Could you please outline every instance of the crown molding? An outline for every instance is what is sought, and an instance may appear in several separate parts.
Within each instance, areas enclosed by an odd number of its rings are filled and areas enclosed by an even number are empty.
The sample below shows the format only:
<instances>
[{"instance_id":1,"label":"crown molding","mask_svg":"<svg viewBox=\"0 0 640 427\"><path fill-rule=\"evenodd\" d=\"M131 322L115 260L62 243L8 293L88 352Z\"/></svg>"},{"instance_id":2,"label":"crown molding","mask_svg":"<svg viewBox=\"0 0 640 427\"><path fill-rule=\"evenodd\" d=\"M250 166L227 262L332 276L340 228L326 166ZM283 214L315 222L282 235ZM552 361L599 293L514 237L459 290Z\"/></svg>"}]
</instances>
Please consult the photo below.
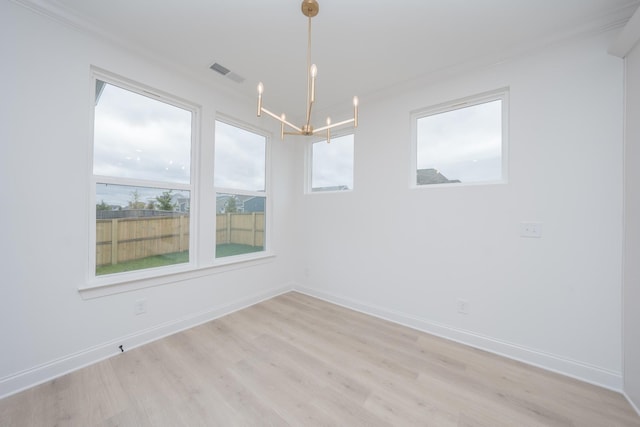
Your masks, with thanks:
<instances>
[{"instance_id":1,"label":"crown molding","mask_svg":"<svg viewBox=\"0 0 640 427\"><path fill-rule=\"evenodd\" d=\"M609 48L608 52L613 55L623 58L640 42L640 9L639 7L628 21L616 39Z\"/></svg>"},{"instance_id":2,"label":"crown molding","mask_svg":"<svg viewBox=\"0 0 640 427\"><path fill-rule=\"evenodd\" d=\"M55 0L8 0L13 3L83 35L131 53L137 57L144 58L149 61L160 65L164 68L172 71L185 78L199 83L233 97L241 97L253 100L253 99L218 82L208 79L201 74L168 60L145 47L134 43L94 22L90 18L72 11Z\"/></svg>"}]
</instances>

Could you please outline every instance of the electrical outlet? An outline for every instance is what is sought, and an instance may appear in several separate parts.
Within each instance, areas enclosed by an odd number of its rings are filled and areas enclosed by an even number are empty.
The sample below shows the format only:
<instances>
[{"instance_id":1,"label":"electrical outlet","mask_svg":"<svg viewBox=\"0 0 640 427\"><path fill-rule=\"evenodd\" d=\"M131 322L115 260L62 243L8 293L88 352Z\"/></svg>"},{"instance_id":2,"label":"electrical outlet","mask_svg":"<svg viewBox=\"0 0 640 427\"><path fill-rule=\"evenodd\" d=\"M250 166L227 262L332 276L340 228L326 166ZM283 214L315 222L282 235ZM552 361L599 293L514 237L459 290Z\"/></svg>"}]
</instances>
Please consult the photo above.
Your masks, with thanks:
<instances>
[{"instance_id":1,"label":"electrical outlet","mask_svg":"<svg viewBox=\"0 0 640 427\"><path fill-rule=\"evenodd\" d=\"M145 314L147 310L147 300L145 299L140 299L135 301L134 306L134 314L137 315Z\"/></svg>"},{"instance_id":2,"label":"electrical outlet","mask_svg":"<svg viewBox=\"0 0 640 427\"><path fill-rule=\"evenodd\" d=\"M466 315L469 314L469 304L467 300L459 299L457 301L457 309L458 313Z\"/></svg>"}]
</instances>

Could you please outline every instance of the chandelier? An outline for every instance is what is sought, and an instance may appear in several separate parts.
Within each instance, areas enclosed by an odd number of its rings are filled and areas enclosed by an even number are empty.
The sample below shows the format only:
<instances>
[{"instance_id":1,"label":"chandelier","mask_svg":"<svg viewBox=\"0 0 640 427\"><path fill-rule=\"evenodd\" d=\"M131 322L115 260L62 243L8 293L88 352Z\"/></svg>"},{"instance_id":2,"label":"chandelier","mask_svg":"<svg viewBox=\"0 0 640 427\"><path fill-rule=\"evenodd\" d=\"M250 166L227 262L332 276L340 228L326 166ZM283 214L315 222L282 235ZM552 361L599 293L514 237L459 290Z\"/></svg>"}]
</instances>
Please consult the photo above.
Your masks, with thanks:
<instances>
[{"instance_id":1,"label":"chandelier","mask_svg":"<svg viewBox=\"0 0 640 427\"><path fill-rule=\"evenodd\" d=\"M306 118L305 124L299 127L288 121L284 113L279 116L264 108L262 99L264 90L264 86L261 81L257 86L258 95L257 116L261 117L262 112L281 122L281 139L284 139L284 135L298 135L311 136L326 133L326 139L328 143L330 142L332 129L350 124L353 124L354 128L358 126L358 96L353 96L353 118L335 123L332 123L329 116L326 120L326 125L315 129L311 124L311 116L312 110L315 100L315 84L318 70L315 64L311 64L311 18L317 15L319 11L319 6L317 0L303 0L301 5L302 13L308 17L308 36L307 59L307 95ZM289 130L285 132L285 125Z\"/></svg>"}]
</instances>

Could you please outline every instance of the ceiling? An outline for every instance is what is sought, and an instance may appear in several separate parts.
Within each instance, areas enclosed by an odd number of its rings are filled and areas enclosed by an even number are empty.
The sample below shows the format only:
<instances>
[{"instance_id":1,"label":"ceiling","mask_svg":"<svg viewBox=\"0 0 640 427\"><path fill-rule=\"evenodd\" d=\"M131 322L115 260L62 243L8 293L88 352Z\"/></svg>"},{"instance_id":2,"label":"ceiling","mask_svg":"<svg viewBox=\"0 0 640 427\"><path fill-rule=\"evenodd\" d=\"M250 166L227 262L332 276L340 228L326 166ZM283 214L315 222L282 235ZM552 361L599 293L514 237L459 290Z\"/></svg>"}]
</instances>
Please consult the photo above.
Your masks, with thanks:
<instances>
[{"instance_id":1,"label":"ceiling","mask_svg":"<svg viewBox=\"0 0 640 427\"><path fill-rule=\"evenodd\" d=\"M352 95L360 95L362 105L369 96L414 79L440 75L448 70L495 62L568 37L621 25L626 21L640 4L640 0L319 0L320 12L312 21L312 61L318 65L317 94L317 109L351 105ZM198 78L216 85L223 85L254 98L259 80L265 84L264 106L277 113L284 111L291 118L303 113L306 100L306 71L307 19L300 11L301 0L254 0L249 2L237 0L18 0L24 3L33 3L86 28L162 59ZM216 61L245 79L244 83L237 83L208 69Z\"/></svg>"}]
</instances>

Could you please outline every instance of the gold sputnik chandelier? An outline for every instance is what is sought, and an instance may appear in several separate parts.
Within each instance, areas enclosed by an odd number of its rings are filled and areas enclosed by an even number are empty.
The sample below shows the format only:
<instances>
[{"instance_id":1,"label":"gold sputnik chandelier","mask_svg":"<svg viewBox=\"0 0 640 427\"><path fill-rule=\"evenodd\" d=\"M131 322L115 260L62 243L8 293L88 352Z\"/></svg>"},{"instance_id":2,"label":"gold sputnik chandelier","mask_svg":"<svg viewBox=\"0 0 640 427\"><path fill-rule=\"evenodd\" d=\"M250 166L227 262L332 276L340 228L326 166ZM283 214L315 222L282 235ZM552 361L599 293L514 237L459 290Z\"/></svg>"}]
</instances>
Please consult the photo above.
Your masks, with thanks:
<instances>
[{"instance_id":1,"label":"gold sputnik chandelier","mask_svg":"<svg viewBox=\"0 0 640 427\"><path fill-rule=\"evenodd\" d=\"M275 114L263 107L263 99L264 86L261 81L258 85L258 95L257 116L261 117L262 112L272 117L281 123L281 139L284 139L284 135L299 135L310 136L325 133L327 142L330 142L332 129L350 124L354 127L358 127L358 97L354 95L353 102L354 114L353 118L336 123L332 123L328 116L326 120L326 125L315 129L311 124L311 116L312 110L315 100L315 84L318 70L315 64L311 64L311 18L317 15L319 11L319 6L317 0L303 0L301 5L302 13L308 17L308 37L307 60L307 94L306 123L299 127L288 121L284 113L279 116ZM285 131L285 126L290 130Z\"/></svg>"}]
</instances>

